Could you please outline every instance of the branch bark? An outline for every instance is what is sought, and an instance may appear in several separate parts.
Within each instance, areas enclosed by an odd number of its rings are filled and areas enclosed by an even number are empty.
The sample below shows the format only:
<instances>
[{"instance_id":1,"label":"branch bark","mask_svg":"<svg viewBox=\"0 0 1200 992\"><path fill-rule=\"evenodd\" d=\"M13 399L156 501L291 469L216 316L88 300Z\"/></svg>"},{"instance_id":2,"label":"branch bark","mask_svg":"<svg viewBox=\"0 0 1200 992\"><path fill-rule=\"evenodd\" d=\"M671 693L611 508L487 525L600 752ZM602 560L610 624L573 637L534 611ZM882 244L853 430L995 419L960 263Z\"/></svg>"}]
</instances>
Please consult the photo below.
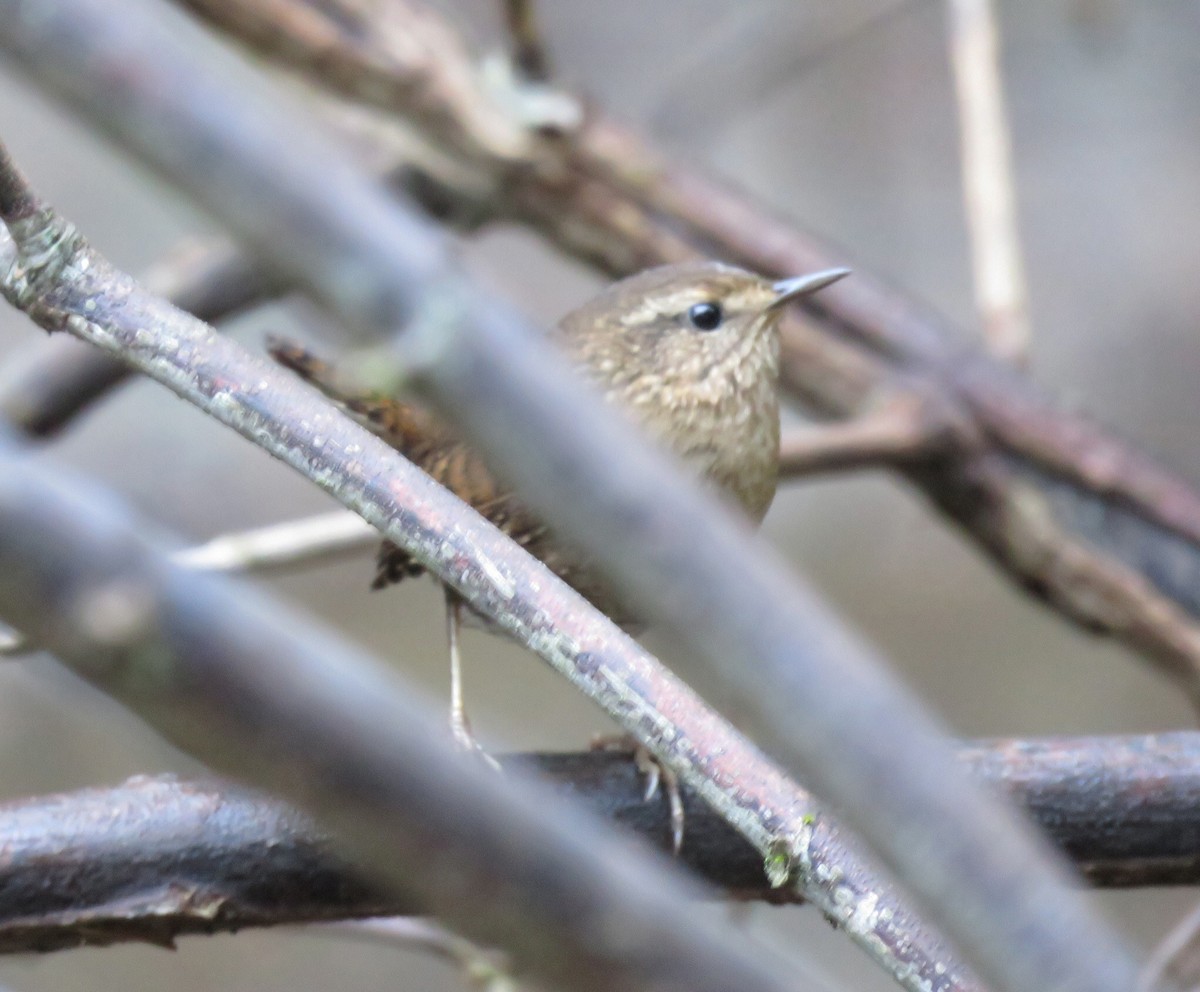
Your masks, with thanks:
<instances>
[{"instance_id":1,"label":"branch bark","mask_svg":"<svg viewBox=\"0 0 1200 992\"><path fill-rule=\"evenodd\" d=\"M66 335L37 342L26 353L0 367L0 415L30 436L44 438L57 434L81 412L125 381L135 370L118 356L108 354ZM282 282L267 275L231 243L221 239L184 243L142 277L147 290L208 323L228 319L284 289Z\"/></svg>"},{"instance_id":2,"label":"branch bark","mask_svg":"<svg viewBox=\"0 0 1200 992\"><path fill-rule=\"evenodd\" d=\"M135 778L119 786L26 800L0 807L0 953L19 953L134 940L169 945L177 936L245 928L418 912L415 902L387 895L344 861L313 823L275 799L222 782L187 782L164 776ZM1200 733L1179 733L1140 737L983 741L961 746L958 756L980 780L1009 792L1073 860L1092 884L1101 886L1196 885L1200 877ZM561 794L580 800L598 815L635 832L667 854L671 847L670 810L662 796L646 802L642 774L629 758L607 752L507 756L500 761L509 772L533 772ZM690 790L684 789L688 828L678 861L734 897L779 902L796 896L772 887L759 854ZM824 820L814 828L830 834L833 825Z\"/></svg>"},{"instance_id":3,"label":"branch bark","mask_svg":"<svg viewBox=\"0 0 1200 992\"><path fill-rule=\"evenodd\" d=\"M117 787L11 802L0 809L0 955L139 940L164 945L185 934L419 912L415 902L388 895L343 861L316 825L275 799L221 782L187 782L171 776L133 778ZM1200 878L1200 733L1174 733L1150 737L980 741L960 747L959 758L988 786L1005 789L1030 813L1095 886L1196 885ZM667 854L671 849L671 812L662 796L646 801L642 773L630 759L610 752L591 751L572 754L526 754L501 758L505 770L534 773L560 793L582 801L596 814L635 832ZM758 853L688 788L683 795L689 825L678 861L733 897L778 902L797 898L793 891L772 888ZM814 830L828 834L834 827L824 819Z\"/></svg>"}]
</instances>

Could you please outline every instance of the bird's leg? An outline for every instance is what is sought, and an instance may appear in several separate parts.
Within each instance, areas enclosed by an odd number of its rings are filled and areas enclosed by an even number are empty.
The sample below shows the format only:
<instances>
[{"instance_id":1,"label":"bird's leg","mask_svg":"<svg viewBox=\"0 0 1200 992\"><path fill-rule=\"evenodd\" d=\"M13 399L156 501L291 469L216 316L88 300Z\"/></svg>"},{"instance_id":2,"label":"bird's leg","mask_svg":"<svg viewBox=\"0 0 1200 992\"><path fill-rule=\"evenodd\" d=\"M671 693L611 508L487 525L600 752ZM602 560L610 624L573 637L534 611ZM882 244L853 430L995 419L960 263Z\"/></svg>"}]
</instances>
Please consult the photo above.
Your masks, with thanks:
<instances>
[{"instance_id":1,"label":"bird's leg","mask_svg":"<svg viewBox=\"0 0 1200 992\"><path fill-rule=\"evenodd\" d=\"M459 645L459 635L461 620L461 601L455 592L447 586L444 590L446 603L447 637L450 659L451 686L450 721L451 732L457 742L465 749L473 748L478 744L471 733L465 710L463 695L461 655Z\"/></svg>"},{"instance_id":2,"label":"bird's leg","mask_svg":"<svg viewBox=\"0 0 1200 992\"><path fill-rule=\"evenodd\" d=\"M450 658L451 676L450 729L456 744L463 750L477 755L497 771L502 770L497 761L485 751L471 731L465 708L463 689L462 664L459 643L462 601L454 590L445 585L447 635Z\"/></svg>"},{"instance_id":3,"label":"bird's leg","mask_svg":"<svg viewBox=\"0 0 1200 992\"><path fill-rule=\"evenodd\" d=\"M591 741L592 750L604 750L631 753L637 769L647 778L643 798L646 803L652 801L660 792L664 793L669 805L672 848L672 853L679 856L684 837L685 816L681 790L676 773L664 764L644 745L628 734L614 735L601 735Z\"/></svg>"}]
</instances>

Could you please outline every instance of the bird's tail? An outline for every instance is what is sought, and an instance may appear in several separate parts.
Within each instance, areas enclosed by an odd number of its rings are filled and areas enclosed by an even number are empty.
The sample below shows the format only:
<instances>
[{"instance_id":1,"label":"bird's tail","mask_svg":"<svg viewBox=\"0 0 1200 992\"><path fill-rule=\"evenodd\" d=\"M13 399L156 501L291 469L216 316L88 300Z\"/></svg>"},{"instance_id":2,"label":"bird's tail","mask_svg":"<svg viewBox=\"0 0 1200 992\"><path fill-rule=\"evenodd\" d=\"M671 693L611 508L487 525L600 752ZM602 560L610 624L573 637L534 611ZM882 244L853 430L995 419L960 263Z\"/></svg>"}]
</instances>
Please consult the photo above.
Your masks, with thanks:
<instances>
[{"instance_id":1,"label":"bird's tail","mask_svg":"<svg viewBox=\"0 0 1200 992\"><path fill-rule=\"evenodd\" d=\"M355 420L410 458L420 461L417 457L436 428L433 418L421 409L377 393L355 392L347 388L336 367L290 339L270 334L267 339L267 352L278 362L296 373L353 416Z\"/></svg>"},{"instance_id":2,"label":"bird's tail","mask_svg":"<svg viewBox=\"0 0 1200 992\"><path fill-rule=\"evenodd\" d=\"M382 398L363 393L357 394L350 392L340 383L336 367L296 342L280 336L268 335L266 345L268 353L280 364L293 371L337 404L358 415L357 419L375 420L381 416L381 408L388 402Z\"/></svg>"}]
</instances>

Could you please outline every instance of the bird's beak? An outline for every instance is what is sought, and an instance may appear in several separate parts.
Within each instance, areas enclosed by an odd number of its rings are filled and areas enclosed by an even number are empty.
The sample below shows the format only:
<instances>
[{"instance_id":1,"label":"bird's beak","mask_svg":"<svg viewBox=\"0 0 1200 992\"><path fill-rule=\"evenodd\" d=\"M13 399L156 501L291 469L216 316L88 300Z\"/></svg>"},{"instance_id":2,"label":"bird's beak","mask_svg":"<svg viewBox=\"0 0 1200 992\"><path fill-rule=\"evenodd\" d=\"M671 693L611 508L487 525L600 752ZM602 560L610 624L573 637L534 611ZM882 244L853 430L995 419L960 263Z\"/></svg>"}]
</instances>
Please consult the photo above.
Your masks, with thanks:
<instances>
[{"instance_id":1,"label":"bird's beak","mask_svg":"<svg viewBox=\"0 0 1200 992\"><path fill-rule=\"evenodd\" d=\"M774 282L773 289L778 294L769 306L769 309L775 309L783 306L790 302L818 291L840 280L851 273L848 268L836 268Z\"/></svg>"}]
</instances>

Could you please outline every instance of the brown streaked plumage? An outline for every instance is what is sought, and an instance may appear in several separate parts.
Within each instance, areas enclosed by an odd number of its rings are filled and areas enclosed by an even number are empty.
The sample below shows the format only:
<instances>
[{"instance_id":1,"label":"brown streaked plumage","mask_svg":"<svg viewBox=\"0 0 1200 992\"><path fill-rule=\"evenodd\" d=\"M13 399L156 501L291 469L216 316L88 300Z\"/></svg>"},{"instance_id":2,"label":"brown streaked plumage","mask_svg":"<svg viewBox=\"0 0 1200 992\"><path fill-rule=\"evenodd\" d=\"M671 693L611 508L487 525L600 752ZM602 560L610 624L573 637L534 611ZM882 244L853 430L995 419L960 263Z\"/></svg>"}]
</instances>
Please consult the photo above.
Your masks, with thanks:
<instances>
[{"instance_id":1,"label":"brown streaked plumage","mask_svg":"<svg viewBox=\"0 0 1200 992\"><path fill-rule=\"evenodd\" d=\"M756 524L766 514L776 488L779 439L777 320L786 301L819 289L845 274L844 269L776 284L744 270L709 262L659 267L619 281L564 318L549 337L602 392L606 400L629 411L657 442L675 453L696 476L739 506ZM627 627L637 624L636 611L626 610L581 556L566 548L488 469L480 457L437 417L415 406L380 396L349 395L338 388L333 369L300 347L285 341L271 342L272 355L338 401L387 442L512 537L599 608ZM374 589L424 571L402 549L386 542L380 552Z\"/></svg>"}]
</instances>

